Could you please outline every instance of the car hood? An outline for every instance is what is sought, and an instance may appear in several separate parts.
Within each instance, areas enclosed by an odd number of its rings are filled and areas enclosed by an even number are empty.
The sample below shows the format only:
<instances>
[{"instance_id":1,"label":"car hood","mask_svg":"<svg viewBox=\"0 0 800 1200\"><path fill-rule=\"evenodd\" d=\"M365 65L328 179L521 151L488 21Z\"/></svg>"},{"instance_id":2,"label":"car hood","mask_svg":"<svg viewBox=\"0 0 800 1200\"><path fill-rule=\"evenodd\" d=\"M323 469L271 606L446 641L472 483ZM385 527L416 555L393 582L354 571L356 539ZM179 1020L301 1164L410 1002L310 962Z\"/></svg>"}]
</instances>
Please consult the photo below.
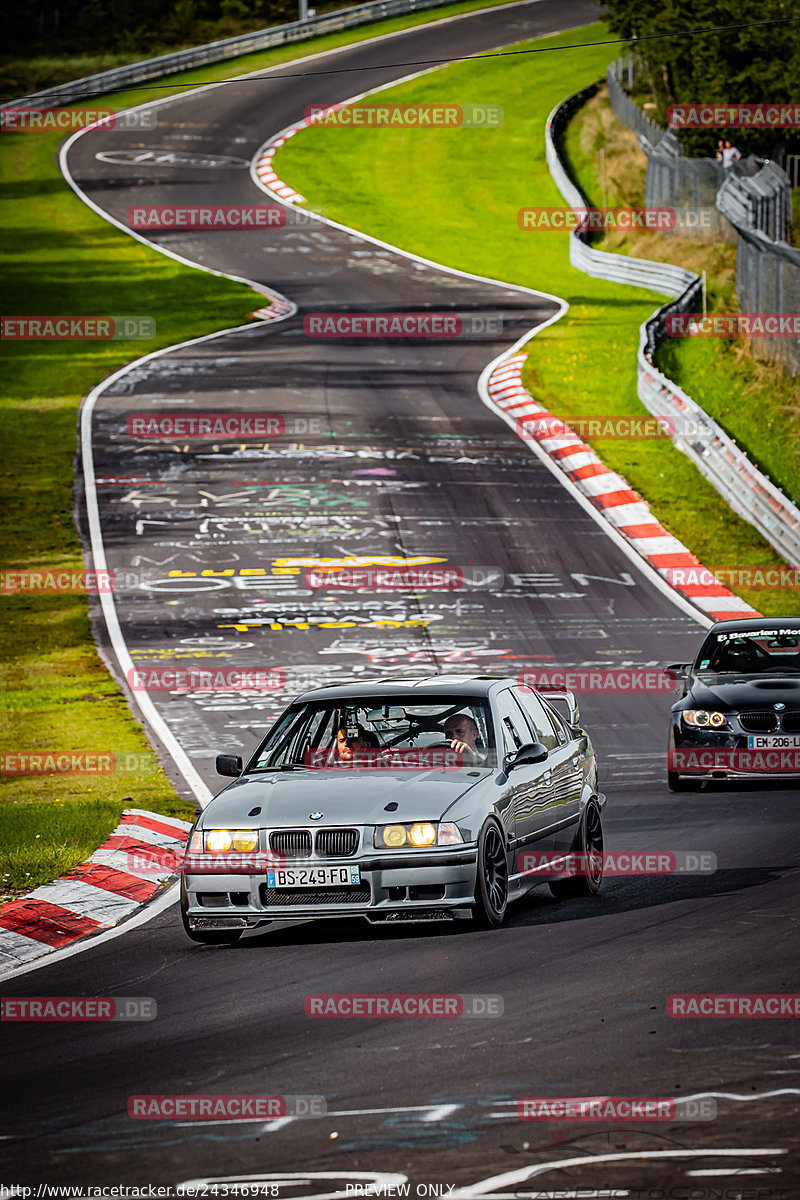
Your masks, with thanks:
<instances>
[{"instance_id":1,"label":"car hood","mask_svg":"<svg viewBox=\"0 0 800 1200\"><path fill-rule=\"evenodd\" d=\"M755 709L771 709L775 703L782 703L791 709L800 709L800 675L778 675L768 676L704 673L691 679L691 687L686 699L701 707L712 708L716 706L722 710L750 708ZM684 701L680 707L692 707Z\"/></svg>"},{"instance_id":2,"label":"car hood","mask_svg":"<svg viewBox=\"0 0 800 1200\"><path fill-rule=\"evenodd\" d=\"M312 812L322 813L322 817L313 822L314 826L367 825L390 821L439 820L451 805L491 771L486 768L470 768L444 772L349 773L318 770L280 771L244 776L224 789L205 809L197 827L250 828L307 826ZM390 803L397 806L387 812Z\"/></svg>"}]
</instances>

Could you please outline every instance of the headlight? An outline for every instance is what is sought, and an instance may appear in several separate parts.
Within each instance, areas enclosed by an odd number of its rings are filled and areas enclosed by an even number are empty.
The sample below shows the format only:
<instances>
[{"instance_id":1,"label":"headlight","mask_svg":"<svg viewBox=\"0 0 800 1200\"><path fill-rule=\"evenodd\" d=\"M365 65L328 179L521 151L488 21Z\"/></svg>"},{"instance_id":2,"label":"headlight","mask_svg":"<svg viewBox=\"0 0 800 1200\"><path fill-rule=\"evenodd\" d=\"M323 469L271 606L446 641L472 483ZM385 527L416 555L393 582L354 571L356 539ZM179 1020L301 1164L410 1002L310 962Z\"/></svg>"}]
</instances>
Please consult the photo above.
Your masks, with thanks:
<instances>
[{"instance_id":1,"label":"headlight","mask_svg":"<svg viewBox=\"0 0 800 1200\"><path fill-rule=\"evenodd\" d=\"M439 845L450 845L462 843L463 839L457 825L451 822L442 823L432 822L410 822L376 827L373 840L373 847L383 849L394 849L402 847L423 848Z\"/></svg>"},{"instance_id":2,"label":"headlight","mask_svg":"<svg viewBox=\"0 0 800 1200\"><path fill-rule=\"evenodd\" d=\"M238 852L250 852L258 849L259 836L257 830L237 830L218 829L204 831L205 850L212 853L225 853L232 849Z\"/></svg>"},{"instance_id":3,"label":"headlight","mask_svg":"<svg viewBox=\"0 0 800 1200\"><path fill-rule=\"evenodd\" d=\"M682 714L684 720L687 725L697 728L707 728L720 729L728 726L728 722L726 714L718 711L698 710L685 710Z\"/></svg>"},{"instance_id":4,"label":"headlight","mask_svg":"<svg viewBox=\"0 0 800 1200\"><path fill-rule=\"evenodd\" d=\"M436 828L433 824L427 823L417 823L412 826L409 833L409 839L414 846L421 847L433 845L436 843Z\"/></svg>"}]
</instances>

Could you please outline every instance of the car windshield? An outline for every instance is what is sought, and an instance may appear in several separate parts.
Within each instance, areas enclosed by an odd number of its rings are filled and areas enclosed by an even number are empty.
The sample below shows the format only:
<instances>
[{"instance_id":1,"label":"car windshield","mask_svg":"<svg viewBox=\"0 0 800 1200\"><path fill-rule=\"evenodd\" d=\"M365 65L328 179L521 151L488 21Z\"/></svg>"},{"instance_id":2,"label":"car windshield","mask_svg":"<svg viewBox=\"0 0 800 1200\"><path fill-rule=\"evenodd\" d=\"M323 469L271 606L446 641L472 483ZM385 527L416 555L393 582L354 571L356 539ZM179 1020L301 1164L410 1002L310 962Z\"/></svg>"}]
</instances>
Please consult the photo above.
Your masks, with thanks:
<instances>
[{"instance_id":1,"label":"car windshield","mask_svg":"<svg viewBox=\"0 0 800 1200\"><path fill-rule=\"evenodd\" d=\"M800 673L800 627L789 629L765 627L749 631L722 632L711 636L702 647L695 666L696 671L720 673L725 674Z\"/></svg>"},{"instance_id":2,"label":"car windshield","mask_svg":"<svg viewBox=\"0 0 800 1200\"><path fill-rule=\"evenodd\" d=\"M306 767L320 757L317 752L328 752L331 761L346 760L351 751L417 750L430 747L451 748L455 741L473 752L464 754L464 765L493 763L494 742L486 698L447 696L441 698L426 696L424 701L417 695L367 696L317 700L292 706L269 732L248 766L247 771L285 770Z\"/></svg>"}]
</instances>

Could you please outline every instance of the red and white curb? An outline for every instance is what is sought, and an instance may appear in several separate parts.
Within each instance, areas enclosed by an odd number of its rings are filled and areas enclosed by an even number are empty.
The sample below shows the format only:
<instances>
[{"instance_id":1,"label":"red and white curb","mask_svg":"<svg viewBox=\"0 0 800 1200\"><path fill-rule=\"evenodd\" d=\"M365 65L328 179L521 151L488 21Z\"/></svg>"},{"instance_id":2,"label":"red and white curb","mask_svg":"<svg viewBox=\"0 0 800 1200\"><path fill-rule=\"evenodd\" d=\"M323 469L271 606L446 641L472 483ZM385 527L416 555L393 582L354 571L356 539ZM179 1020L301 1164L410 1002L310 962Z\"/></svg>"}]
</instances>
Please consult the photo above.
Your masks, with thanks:
<instances>
[{"instance_id":1,"label":"red and white curb","mask_svg":"<svg viewBox=\"0 0 800 1200\"><path fill-rule=\"evenodd\" d=\"M140 809L126 809L108 840L95 851L90 858L53 883L37 888L27 896L11 901L0 907L0 970L12 969L92 934L115 926L153 897L175 874L162 864L169 853L184 850L191 826L189 822Z\"/></svg>"},{"instance_id":2,"label":"red and white curb","mask_svg":"<svg viewBox=\"0 0 800 1200\"><path fill-rule=\"evenodd\" d=\"M301 121L298 125L283 133L259 153L254 163L254 170L259 179L269 190L282 199L292 203L305 203L305 198L281 180L273 169L272 161L275 154L288 138L306 125L306 121Z\"/></svg>"},{"instance_id":3,"label":"red and white curb","mask_svg":"<svg viewBox=\"0 0 800 1200\"><path fill-rule=\"evenodd\" d=\"M610 470L592 449L573 431L534 399L522 384L521 375L527 353L514 353L498 364L488 379L488 394L493 405L502 413L513 418L518 435L524 440L534 440L617 532L624 536L634 551L658 571L669 585L704 613L718 621L762 615L705 570L695 555L656 520L649 507L622 476ZM668 575L672 568L696 568L707 582L676 585ZM558 424L559 434L555 437L547 428L548 420Z\"/></svg>"},{"instance_id":4,"label":"red and white curb","mask_svg":"<svg viewBox=\"0 0 800 1200\"><path fill-rule=\"evenodd\" d=\"M279 293L272 293L272 301L270 305L259 309L250 314L254 318L264 321L274 321L283 319L294 314L297 310L297 306Z\"/></svg>"}]
</instances>

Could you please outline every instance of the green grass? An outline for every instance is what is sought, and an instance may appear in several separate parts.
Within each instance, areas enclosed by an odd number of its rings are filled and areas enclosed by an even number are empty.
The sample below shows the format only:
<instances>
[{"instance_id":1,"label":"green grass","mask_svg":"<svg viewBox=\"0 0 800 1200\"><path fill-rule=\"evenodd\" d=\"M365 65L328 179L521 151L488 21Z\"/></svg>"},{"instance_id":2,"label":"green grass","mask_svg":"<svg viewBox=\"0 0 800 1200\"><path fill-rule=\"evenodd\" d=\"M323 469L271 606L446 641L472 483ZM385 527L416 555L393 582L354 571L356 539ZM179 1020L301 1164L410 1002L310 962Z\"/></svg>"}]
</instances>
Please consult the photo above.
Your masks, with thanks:
<instances>
[{"instance_id":1,"label":"green grass","mask_svg":"<svg viewBox=\"0 0 800 1200\"><path fill-rule=\"evenodd\" d=\"M107 838L118 822L120 806L114 799L93 798L66 800L56 798L52 801L22 798L4 804L2 811L2 843L0 847L0 895L10 896L16 892L27 892L64 874L78 863L86 860L99 844ZM151 807L147 804L132 803L128 807ZM174 813L186 818L186 813Z\"/></svg>"},{"instance_id":2,"label":"green grass","mask_svg":"<svg viewBox=\"0 0 800 1200\"><path fill-rule=\"evenodd\" d=\"M189 338L244 322L265 300L247 287L178 264L124 235L82 204L68 188L57 166L58 134L4 133L0 142L0 214L6 235L1 310L4 314L146 315L156 319L156 337L146 342L1 343L3 394L0 400L0 438L5 449L0 466L0 502L5 517L0 563L3 569L84 569L71 510L78 407L81 397L107 375L139 355ZM7 753L90 751L141 754L140 770L112 775L0 776L0 899L29 890L82 861L106 837L126 805L192 819L193 805L177 797L122 695L94 649L85 595L56 594L0 596L0 751ZM474 0L243 58L167 78L169 91L263 67L486 5ZM119 109L161 93L156 80L153 87L96 99Z\"/></svg>"},{"instance_id":3,"label":"green grass","mask_svg":"<svg viewBox=\"0 0 800 1200\"><path fill-rule=\"evenodd\" d=\"M524 378L536 398L561 418L596 415L646 415L636 395L636 353L640 325L664 301L658 294L592 279L570 267L565 233L520 230L516 218L520 208L564 204L546 168L543 131L546 117L557 102L604 74L609 51L588 46L567 51L456 64L380 94L382 102L417 103L482 101L502 104L506 115L501 129L481 131L313 127L287 142L274 159L279 175L334 219L446 265L555 293L569 300L570 313L530 342ZM601 457L651 503L658 519L708 566L779 565L781 560L751 526L734 515L717 493L670 442L591 440ZM798 594L742 591L743 598L765 613L800 613ZM567 149L582 181L594 167L594 148L581 148L580 115L568 130ZM538 48L594 40L605 33L601 24L560 36L522 44ZM666 259L678 248L672 243L663 247ZM612 178L609 204L617 199Z\"/></svg>"}]
</instances>

